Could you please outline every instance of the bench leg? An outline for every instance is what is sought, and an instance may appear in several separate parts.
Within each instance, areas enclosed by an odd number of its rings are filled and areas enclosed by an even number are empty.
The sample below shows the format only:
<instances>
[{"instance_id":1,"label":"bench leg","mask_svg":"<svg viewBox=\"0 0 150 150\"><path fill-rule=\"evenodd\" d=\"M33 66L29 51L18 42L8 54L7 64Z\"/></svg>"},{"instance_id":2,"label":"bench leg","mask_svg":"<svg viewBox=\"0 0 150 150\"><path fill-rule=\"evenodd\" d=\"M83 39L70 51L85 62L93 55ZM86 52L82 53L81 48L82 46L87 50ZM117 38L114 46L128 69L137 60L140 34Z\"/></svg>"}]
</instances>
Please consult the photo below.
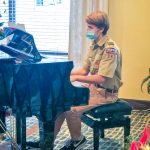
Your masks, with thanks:
<instances>
[{"instance_id":1,"label":"bench leg","mask_svg":"<svg viewBox=\"0 0 150 150\"><path fill-rule=\"evenodd\" d=\"M124 128L124 142L127 143L128 141L128 137L130 134L130 118L126 118L126 122Z\"/></svg>"},{"instance_id":2,"label":"bench leg","mask_svg":"<svg viewBox=\"0 0 150 150\"><path fill-rule=\"evenodd\" d=\"M99 135L100 137L99 133L99 129L95 127L93 129L93 140L94 146L94 150L98 150L99 148Z\"/></svg>"}]
</instances>

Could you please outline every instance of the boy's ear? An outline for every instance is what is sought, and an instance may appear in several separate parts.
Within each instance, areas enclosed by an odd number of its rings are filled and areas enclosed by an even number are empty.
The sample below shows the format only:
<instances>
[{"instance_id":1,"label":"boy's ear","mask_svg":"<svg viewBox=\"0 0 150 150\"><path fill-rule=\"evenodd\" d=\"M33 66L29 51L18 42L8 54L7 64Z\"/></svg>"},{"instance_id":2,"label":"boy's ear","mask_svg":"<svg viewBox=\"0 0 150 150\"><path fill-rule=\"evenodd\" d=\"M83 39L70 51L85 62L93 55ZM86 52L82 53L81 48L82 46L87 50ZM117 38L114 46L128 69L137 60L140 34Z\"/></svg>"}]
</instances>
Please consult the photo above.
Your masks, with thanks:
<instances>
[{"instance_id":1,"label":"boy's ear","mask_svg":"<svg viewBox=\"0 0 150 150\"><path fill-rule=\"evenodd\" d=\"M100 28L100 32L103 33L104 29L105 28Z\"/></svg>"}]
</instances>

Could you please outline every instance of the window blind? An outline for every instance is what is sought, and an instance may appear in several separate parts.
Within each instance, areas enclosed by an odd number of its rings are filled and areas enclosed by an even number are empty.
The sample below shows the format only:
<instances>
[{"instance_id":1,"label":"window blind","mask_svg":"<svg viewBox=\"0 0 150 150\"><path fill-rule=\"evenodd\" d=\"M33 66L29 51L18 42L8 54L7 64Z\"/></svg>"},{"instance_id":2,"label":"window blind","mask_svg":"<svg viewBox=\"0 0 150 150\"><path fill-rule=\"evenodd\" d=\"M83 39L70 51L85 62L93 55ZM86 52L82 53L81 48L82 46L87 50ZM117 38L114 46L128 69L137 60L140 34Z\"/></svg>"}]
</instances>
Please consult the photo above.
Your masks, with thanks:
<instances>
[{"instance_id":1,"label":"window blind","mask_svg":"<svg viewBox=\"0 0 150 150\"><path fill-rule=\"evenodd\" d=\"M0 17L2 18L6 21L10 20L8 21L24 24L27 32L31 33L34 37L36 45L39 50L50 50L60 52L68 52L69 34L69 24L70 4L70 0L18 0L5 0L5 7L7 7L7 13L5 13L4 17ZM0 8L2 8L3 3L0 3Z\"/></svg>"}]
</instances>

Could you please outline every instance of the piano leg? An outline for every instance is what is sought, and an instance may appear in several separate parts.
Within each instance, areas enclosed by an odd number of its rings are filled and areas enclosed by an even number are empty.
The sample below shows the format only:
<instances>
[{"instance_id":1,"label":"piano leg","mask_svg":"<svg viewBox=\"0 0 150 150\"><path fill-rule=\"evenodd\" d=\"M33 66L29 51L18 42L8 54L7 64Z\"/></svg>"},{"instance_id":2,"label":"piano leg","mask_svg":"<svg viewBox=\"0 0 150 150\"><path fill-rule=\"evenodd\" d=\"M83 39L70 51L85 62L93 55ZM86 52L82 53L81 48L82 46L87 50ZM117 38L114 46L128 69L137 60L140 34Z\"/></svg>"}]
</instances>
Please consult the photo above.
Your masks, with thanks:
<instances>
[{"instance_id":1,"label":"piano leg","mask_svg":"<svg viewBox=\"0 0 150 150\"><path fill-rule=\"evenodd\" d=\"M5 133L5 132L2 127L5 127L2 125L5 125L6 127L5 120L5 114L6 110L2 107L0 107L0 121L1 119L0 126L0 134L3 133L1 134ZM1 123L2 123L2 124L1 125Z\"/></svg>"},{"instance_id":2,"label":"piano leg","mask_svg":"<svg viewBox=\"0 0 150 150\"><path fill-rule=\"evenodd\" d=\"M17 144L20 144L21 142L21 118L20 113L17 109L16 116L16 140Z\"/></svg>"},{"instance_id":3,"label":"piano leg","mask_svg":"<svg viewBox=\"0 0 150 150\"><path fill-rule=\"evenodd\" d=\"M21 127L22 125L21 130L21 144L22 150L26 150L26 113L24 113L22 114Z\"/></svg>"},{"instance_id":4,"label":"piano leg","mask_svg":"<svg viewBox=\"0 0 150 150\"><path fill-rule=\"evenodd\" d=\"M54 142L54 127L55 123L56 122L52 121L43 122L39 120L39 124L40 136L40 145L41 149L52 150L53 150Z\"/></svg>"},{"instance_id":5,"label":"piano leg","mask_svg":"<svg viewBox=\"0 0 150 150\"><path fill-rule=\"evenodd\" d=\"M21 146L22 150L26 150L26 113L24 112L19 112L19 110L16 114L16 136L17 144L21 144Z\"/></svg>"},{"instance_id":6,"label":"piano leg","mask_svg":"<svg viewBox=\"0 0 150 150\"><path fill-rule=\"evenodd\" d=\"M39 120L40 139L40 148L43 150L53 150L54 144L54 129L55 123L56 122L52 121L43 122ZM22 150L26 150L26 114L22 112L23 113L17 113L16 116L16 135L17 143L22 145L21 146Z\"/></svg>"}]
</instances>

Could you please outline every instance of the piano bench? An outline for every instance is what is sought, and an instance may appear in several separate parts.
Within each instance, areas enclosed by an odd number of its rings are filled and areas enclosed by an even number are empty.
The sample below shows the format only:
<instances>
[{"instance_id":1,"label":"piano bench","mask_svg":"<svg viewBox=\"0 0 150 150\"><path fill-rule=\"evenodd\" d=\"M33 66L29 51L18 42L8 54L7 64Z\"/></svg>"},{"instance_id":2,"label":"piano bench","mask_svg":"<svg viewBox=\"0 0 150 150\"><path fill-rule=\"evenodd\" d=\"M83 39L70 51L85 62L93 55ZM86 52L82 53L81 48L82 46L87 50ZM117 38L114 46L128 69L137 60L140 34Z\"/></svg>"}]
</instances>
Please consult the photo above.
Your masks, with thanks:
<instances>
[{"instance_id":1,"label":"piano bench","mask_svg":"<svg viewBox=\"0 0 150 150\"><path fill-rule=\"evenodd\" d=\"M99 106L84 113L81 118L82 122L89 126L93 129L93 138L94 150L98 150L99 148L99 137L104 138L104 129L120 127L124 127L124 142L127 142L127 137L129 136L130 132L130 117L132 109L128 102L119 99L117 102L109 104Z\"/></svg>"}]
</instances>

